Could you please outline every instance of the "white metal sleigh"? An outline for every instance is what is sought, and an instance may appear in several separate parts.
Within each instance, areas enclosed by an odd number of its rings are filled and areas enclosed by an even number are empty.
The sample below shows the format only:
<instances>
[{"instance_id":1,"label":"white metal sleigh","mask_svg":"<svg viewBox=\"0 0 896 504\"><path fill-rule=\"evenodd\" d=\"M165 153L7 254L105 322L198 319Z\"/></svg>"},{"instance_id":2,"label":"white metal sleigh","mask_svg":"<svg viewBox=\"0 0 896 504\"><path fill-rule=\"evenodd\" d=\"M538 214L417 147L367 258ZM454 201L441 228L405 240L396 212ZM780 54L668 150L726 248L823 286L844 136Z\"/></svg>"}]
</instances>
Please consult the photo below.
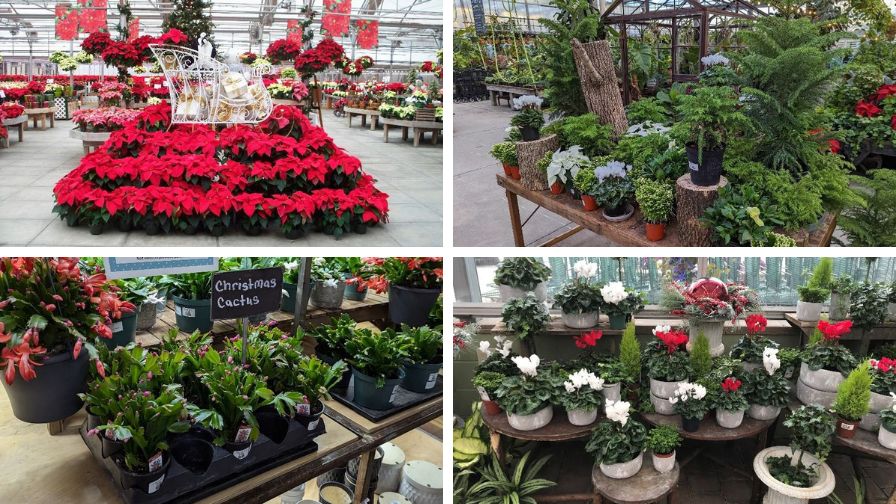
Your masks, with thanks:
<instances>
[{"instance_id":1,"label":"white metal sleigh","mask_svg":"<svg viewBox=\"0 0 896 504\"><path fill-rule=\"evenodd\" d=\"M270 65L235 71L225 64L211 58L212 45L202 37L200 41L200 50L170 45L151 45L150 49L158 60L167 81L171 98L172 123L234 124L258 123L270 116L273 107L270 95L264 85L262 76L271 71Z\"/></svg>"}]
</instances>

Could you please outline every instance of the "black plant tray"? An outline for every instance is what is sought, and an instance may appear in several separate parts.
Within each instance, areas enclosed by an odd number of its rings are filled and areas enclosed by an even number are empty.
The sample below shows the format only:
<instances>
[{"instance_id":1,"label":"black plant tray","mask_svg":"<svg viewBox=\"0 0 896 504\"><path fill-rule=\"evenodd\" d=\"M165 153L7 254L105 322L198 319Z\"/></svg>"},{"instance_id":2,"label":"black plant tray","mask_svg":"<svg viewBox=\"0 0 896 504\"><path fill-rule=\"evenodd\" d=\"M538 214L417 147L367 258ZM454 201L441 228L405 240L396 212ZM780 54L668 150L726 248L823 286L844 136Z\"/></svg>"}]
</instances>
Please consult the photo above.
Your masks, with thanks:
<instances>
[{"instance_id":1,"label":"black plant tray","mask_svg":"<svg viewBox=\"0 0 896 504\"><path fill-rule=\"evenodd\" d=\"M315 430L311 433L297 421L290 421L286 438L278 445L262 434L253 444L249 454L242 460L237 459L229 452L220 447L215 447L212 463L204 474L198 475L191 472L182 466L172 457L164 481L156 492L148 494L139 489L122 487L121 470L112 457L102 458L102 443L99 436L87 436L86 420L79 431L83 440L95 458L110 472L122 498L128 504L158 504L174 502L181 503L192 502L208 496L290 461L318 450L318 446L312 439L326 431L322 417Z\"/></svg>"},{"instance_id":2,"label":"black plant tray","mask_svg":"<svg viewBox=\"0 0 896 504\"><path fill-rule=\"evenodd\" d=\"M439 374L435 387L430 391L426 393L419 393L413 392L398 386L396 390L395 399L392 403L394 407L384 410L378 410L370 409L353 402L353 389L354 380L353 376L347 389L335 389L331 394L335 400L347 406L369 420L375 422L379 422L393 415L424 402L443 393L443 376Z\"/></svg>"}]
</instances>

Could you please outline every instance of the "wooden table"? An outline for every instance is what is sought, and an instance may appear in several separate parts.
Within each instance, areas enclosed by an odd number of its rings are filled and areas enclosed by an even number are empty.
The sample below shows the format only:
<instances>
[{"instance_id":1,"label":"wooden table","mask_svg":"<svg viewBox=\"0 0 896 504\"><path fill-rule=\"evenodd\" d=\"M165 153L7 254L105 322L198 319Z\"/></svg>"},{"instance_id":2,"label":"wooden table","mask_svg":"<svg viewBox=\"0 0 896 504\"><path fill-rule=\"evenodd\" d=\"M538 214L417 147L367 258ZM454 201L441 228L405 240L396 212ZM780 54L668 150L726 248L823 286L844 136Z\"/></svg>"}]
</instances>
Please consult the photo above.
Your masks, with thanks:
<instances>
[{"instance_id":1,"label":"wooden table","mask_svg":"<svg viewBox=\"0 0 896 504\"><path fill-rule=\"evenodd\" d=\"M28 117L25 113L17 117L3 120L2 124L9 129L18 129L18 141L19 143L23 142L24 125L27 123ZM9 146L9 138L3 140L5 148Z\"/></svg>"},{"instance_id":2,"label":"wooden table","mask_svg":"<svg viewBox=\"0 0 896 504\"><path fill-rule=\"evenodd\" d=\"M638 207L630 218L621 222L612 222L603 217L600 209L589 212L585 211L581 201L574 199L567 193L556 195L547 190L543 191L533 191L526 188L518 181L498 172L497 176L497 185L504 188L509 210L510 222L513 233L515 246L520 247L526 246L523 234L523 224L520 214L518 198L521 197L576 224L575 228L564 232L548 240L543 246L553 246L585 229L605 236L622 246L643 247L670 247L687 246L679 239L676 222L667 223L665 239L656 242L647 240L645 232L645 222ZM830 214L826 214L819 229L811 233L804 233L795 237L800 246L829 247L836 225L836 217Z\"/></svg>"},{"instance_id":3,"label":"wooden table","mask_svg":"<svg viewBox=\"0 0 896 504\"><path fill-rule=\"evenodd\" d=\"M443 129L443 123L436 121L428 121L406 120L391 118L384 118L380 117L379 122L384 126L384 142L388 143L390 127L397 127L402 129L402 140L408 140L409 129L413 127L414 133L414 146L417 147L422 139L424 133L429 132L432 134L432 144L436 146L439 136Z\"/></svg>"},{"instance_id":4,"label":"wooden table","mask_svg":"<svg viewBox=\"0 0 896 504\"><path fill-rule=\"evenodd\" d=\"M512 101L514 97L526 95L533 95L538 96L541 92L535 87L528 87L497 84L486 84L486 90L488 91L492 105L496 106L500 105L500 100L507 100L508 107L512 107Z\"/></svg>"},{"instance_id":5,"label":"wooden table","mask_svg":"<svg viewBox=\"0 0 896 504\"><path fill-rule=\"evenodd\" d=\"M864 457L887 462L896 466L896 450L887 449L878 443L877 433L866 431L861 429L857 429L853 439L845 439L835 435L833 438L833 444L836 451L844 451L850 457L856 477L860 477L861 472L856 461L856 457ZM889 503L896 502L896 487L894 487L888 500ZM844 450L837 449L842 447Z\"/></svg>"},{"instance_id":6,"label":"wooden table","mask_svg":"<svg viewBox=\"0 0 896 504\"><path fill-rule=\"evenodd\" d=\"M49 118L50 128L55 127L55 106L51 107L26 109L25 112L33 122L31 127L36 130L38 119L40 119L41 125L40 129L43 130L47 129L46 124L48 118Z\"/></svg>"},{"instance_id":7,"label":"wooden table","mask_svg":"<svg viewBox=\"0 0 896 504\"><path fill-rule=\"evenodd\" d=\"M767 447L769 437L773 438L773 428L776 423L777 419L762 421L753 419L745 415L742 424L738 427L733 429L723 428L716 423L714 414L710 414L701 421L698 431L694 432L687 432L682 428L680 415L664 415L653 413L645 413L640 415L647 424L655 426L663 425L670 426L678 430L682 438L700 442L727 442L740 439L755 438L756 442L756 448L754 455ZM723 460L718 460L711 456L706 456L721 466L726 466L752 481L751 503L758 504L763 494L763 484L752 470L744 471L737 467L732 466ZM699 447L679 464L683 467L703 452L703 448ZM772 436L768 436L771 429Z\"/></svg>"},{"instance_id":8,"label":"wooden table","mask_svg":"<svg viewBox=\"0 0 896 504\"><path fill-rule=\"evenodd\" d=\"M362 109L345 106L344 110L347 115L348 121L348 126L351 127L352 119L355 116L361 116L361 123L362 127L367 127L367 118L370 117L370 130L372 131L376 130L380 114L379 110Z\"/></svg>"},{"instance_id":9,"label":"wooden table","mask_svg":"<svg viewBox=\"0 0 896 504\"><path fill-rule=\"evenodd\" d=\"M643 455L645 459L639 472L630 478L622 479L615 479L607 477L601 472L598 464L594 465L592 472L592 479L597 497L595 504L603 503L603 497L616 504L647 504L659 501L665 498L669 504L675 504L680 472L680 468L677 462L672 470L666 473L659 473L654 467L646 452Z\"/></svg>"},{"instance_id":10,"label":"wooden table","mask_svg":"<svg viewBox=\"0 0 896 504\"><path fill-rule=\"evenodd\" d=\"M95 150L106 142L111 135L111 132L85 132L76 127L69 132L70 139L71 138L77 139L82 141L83 150L85 155Z\"/></svg>"},{"instance_id":11,"label":"wooden table","mask_svg":"<svg viewBox=\"0 0 896 504\"><path fill-rule=\"evenodd\" d=\"M896 321L886 321L867 331L860 329L856 329L852 332L840 338L841 341L859 341L858 355L866 355L871 341L891 341L896 340ZM794 313L785 313L785 320L794 327L800 330L800 347L805 346L817 326L818 322L800 321Z\"/></svg>"}]
</instances>

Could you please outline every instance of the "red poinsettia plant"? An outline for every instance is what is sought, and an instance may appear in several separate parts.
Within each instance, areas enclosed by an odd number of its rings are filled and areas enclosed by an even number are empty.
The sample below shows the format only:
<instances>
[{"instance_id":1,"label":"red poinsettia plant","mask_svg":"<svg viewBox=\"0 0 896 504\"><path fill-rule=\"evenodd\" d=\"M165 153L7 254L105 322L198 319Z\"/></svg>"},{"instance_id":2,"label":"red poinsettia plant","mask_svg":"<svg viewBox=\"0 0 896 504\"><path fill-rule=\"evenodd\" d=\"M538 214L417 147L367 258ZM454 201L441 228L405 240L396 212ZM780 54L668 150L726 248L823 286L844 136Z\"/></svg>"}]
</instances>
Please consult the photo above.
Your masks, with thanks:
<instances>
[{"instance_id":1,"label":"red poinsettia plant","mask_svg":"<svg viewBox=\"0 0 896 504\"><path fill-rule=\"evenodd\" d=\"M0 113L2 113L5 119L11 119L16 118L22 115L25 111L25 107L16 103L10 102L5 102L0 105Z\"/></svg>"},{"instance_id":2,"label":"red poinsettia plant","mask_svg":"<svg viewBox=\"0 0 896 504\"><path fill-rule=\"evenodd\" d=\"M48 258L8 257L0 260L0 291L5 297L0 303L0 344L4 345L0 354L0 368L5 368L5 381L11 385L19 374L26 382L36 378L38 369L46 358L57 354L70 353L76 360L82 351L87 351L92 359L96 359L97 353L92 343L97 337L109 339L112 335L110 324L124 313L135 311L134 305L119 298L117 287L107 282L104 274L88 275L79 268L78 258ZM100 363L97 371L102 373Z\"/></svg>"},{"instance_id":3,"label":"red poinsettia plant","mask_svg":"<svg viewBox=\"0 0 896 504\"><path fill-rule=\"evenodd\" d=\"M294 61L302 52L302 48L301 43L287 39L280 39L275 41L267 47L266 54L268 60L275 64Z\"/></svg>"},{"instance_id":4,"label":"red poinsettia plant","mask_svg":"<svg viewBox=\"0 0 896 504\"><path fill-rule=\"evenodd\" d=\"M296 70L304 76L307 77L313 74L324 70L339 60L344 57L344 49L341 45L329 38L325 38L313 48L305 51L298 55L294 60Z\"/></svg>"},{"instance_id":5,"label":"red poinsettia plant","mask_svg":"<svg viewBox=\"0 0 896 504\"><path fill-rule=\"evenodd\" d=\"M251 52L247 52L240 55L240 62L246 65L250 65L256 61L258 57L257 54Z\"/></svg>"},{"instance_id":6,"label":"red poinsettia plant","mask_svg":"<svg viewBox=\"0 0 896 504\"><path fill-rule=\"evenodd\" d=\"M368 281L369 287L380 293L385 292L390 285L412 288L431 289L441 289L443 277L443 257L390 257L388 258L365 258L365 262L370 265L371 275Z\"/></svg>"},{"instance_id":7,"label":"red poinsettia plant","mask_svg":"<svg viewBox=\"0 0 896 504\"><path fill-rule=\"evenodd\" d=\"M161 44L174 45L186 45L189 41L189 37L185 33L180 30L175 28L171 28L159 37L157 42Z\"/></svg>"},{"instance_id":8,"label":"red poinsettia plant","mask_svg":"<svg viewBox=\"0 0 896 504\"><path fill-rule=\"evenodd\" d=\"M136 119L141 114L141 110L131 109L126 109L115 107L103 107L96 109L80 109L75 111L72 115L72 121L85 131L107 132L121 129L126 125Z\"/></svg>"},{"instance_id":9,"label":"red poinsettia plant","mask_svg":"<svg viewBox=\"0 0 896 504\"><path fill-rule=\"evenodd\" d=\"M81 44L81 49L86 53L93 56L97 56L101 55L108 45L112 43L111 35L107 32L103 31L97 31L90 34Z\"/></svg>"},{"instance_id":10,"label":"red poinsettia plant","mask_svg":"<svg viewBox=\"0 0 896 504\"><path fill-rule=\"evenodd\" d=\"M104 62L112 66L120 68L127 68L139 65L145 60L145 57L139 48L132 43L127 41L111 41L102 52L101 56Z\"/></svg>"}]
</instances>

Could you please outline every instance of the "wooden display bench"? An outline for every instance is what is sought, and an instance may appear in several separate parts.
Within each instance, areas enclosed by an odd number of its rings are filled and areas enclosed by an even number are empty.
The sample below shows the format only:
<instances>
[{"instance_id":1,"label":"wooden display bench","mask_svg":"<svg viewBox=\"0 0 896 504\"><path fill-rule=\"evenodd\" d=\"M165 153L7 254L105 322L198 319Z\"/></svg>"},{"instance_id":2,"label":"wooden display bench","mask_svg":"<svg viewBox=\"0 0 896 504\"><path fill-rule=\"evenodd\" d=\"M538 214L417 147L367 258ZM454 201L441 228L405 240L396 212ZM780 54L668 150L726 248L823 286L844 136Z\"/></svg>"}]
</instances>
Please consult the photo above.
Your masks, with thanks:
<instances>
[{"instance_id":1,"label":"wooden display bench","mask_svg":"<svg viewBox=\"0 0 896 504\"><path fill-rule=\"evenodd\" d=\"M69 137L74 139L81 140L83 149L85 155L94 151L105 143L109 138L112 132L85 132L76 127L69 132Z\"/></svg>"},{"instance_id":2,"label":"wooden display bench","mask_svg":"<svg viewBox=\"0 0 896 504\"><path fill-rule=\"evenodd\" d=\"M486 84L486 89L489 94L491 102L493 106L499 106L501 100L506 100L508 107L512 107L512 100L516 97L527 95L540 95L540 91L535 87L528 87L497 84Z\"/></svg>"},{"instance_id":3,"label":"wooden display bench","mask_svg":"<svg viewBox=\"0 0 896 504\"><path fill-rule=\"evenodd\" d=\"M436 121L427 121L405 120L393 118L386 118L380 117L379 122L384 126L384 142L388 143L390 127L395 128L402 128L402 140L406 141L408 139L409 129L413 128L414 132L414 147L419 146L423 136L426 132L430 132L432 136L432 144L436 145L443 128L443 123Z\"/></svg>"},{"instance_id":4,"label":"wooden display bench","mask_svg":"<svg viewBox=\"0 0 896 504\"><path fill-rule=\"evenodd\" d=\"M669 223L666 228L666 238L656 242L647 240L644 223L640 210L636 208L634 214L627 220L620 222L612 222L603 217L600 209L588 213L584 209L581 200L574 199L567 193L557 195L547 191L533 191L528 189L519 181L498 172L496 175L497 185L505 189L515 247L526 247L523 231L523 224L520 214L518 198L521 197L578 225L550 239L542 246L553 246L583 230L587 230L605 236L620 246L641 247L675 247L686 246L679 237L677 222ZM799 246L826 247L830 245L831 238L836 227L836 217L830 214L825 214L820 227L814 232L795 237Z\"/></svg>"},{"instance_id":5,"label":"wooden display bench","mask_svg":"<svg viewBox=\"0 0 896 504\"><path fill-rule=\"evenodd\" d=\"M850 333L840 338L841 341L859 341L859 355L866 355L871 341L891 341L896 340L896 321L887 321L868 331L857 329ZM818 322L801 321L797 318L796 313L785 313L785 319L791 326L800 330L800 347L805 346L817 326Z\"/></svg>"},{"instance_id":6,"label":"wooden display bench","mask_svg":"<svg viewBox=\"0 0 896 504\"><path fill-rule=\"evenodd\" d=\"M28 117L25 113L15 118L5 119L1 123L10 131L17 128L18 132L18 141L19 143L23 142L24 127L28 120ZM0 140L0 146L5 147L9 147L10 138L7 138Z\"/></svg>"},{"instance_id":7,"label":"wooden display bench","mask_svg":"<svg viewBox=\"0 0 896 504\"><path fill-rule=\"evenodd\" d=\"M26 109L25 113L32 121L31 129L37 129L37 123L39 119L41 123L40 130L46 130L47 128L46 123L49 118L50 129L55 127L55 106L52 107Z\"/></svg>"},{"instance_id":8,"label":"wooden display bench","mask_svg":"<svg viewBox=\"0 0 896 504\"><path fill-rule=\"evenodd\" d=\"M592 479L596 493L595 504L601 504L605 502L617 504L635 504L659 502L664 498L668 504L676 504L677 494L680 472L680 466L676 462L671 471L664 473L659 473L654 467L647 452L643 453L644 460L638 473L627 479L615 479L605 476L600 470L599 464L595 464L592 470Z\"/></svg>"},{"instance_id":9,"label":"wooden display bench","mask_svg":"<svg viewBox=\"0 0 896 504\"><path fill-rule=\"evenodd\" d=\"M362 127L367 127L368 117L370 118L370 131L376 130L380 114L379 110L375 110L356 108L345 106L344 110L348 119L348 126L351 127L353 117L358 116L361 118L361 123Z\"/></svg>"}]
</instances>

